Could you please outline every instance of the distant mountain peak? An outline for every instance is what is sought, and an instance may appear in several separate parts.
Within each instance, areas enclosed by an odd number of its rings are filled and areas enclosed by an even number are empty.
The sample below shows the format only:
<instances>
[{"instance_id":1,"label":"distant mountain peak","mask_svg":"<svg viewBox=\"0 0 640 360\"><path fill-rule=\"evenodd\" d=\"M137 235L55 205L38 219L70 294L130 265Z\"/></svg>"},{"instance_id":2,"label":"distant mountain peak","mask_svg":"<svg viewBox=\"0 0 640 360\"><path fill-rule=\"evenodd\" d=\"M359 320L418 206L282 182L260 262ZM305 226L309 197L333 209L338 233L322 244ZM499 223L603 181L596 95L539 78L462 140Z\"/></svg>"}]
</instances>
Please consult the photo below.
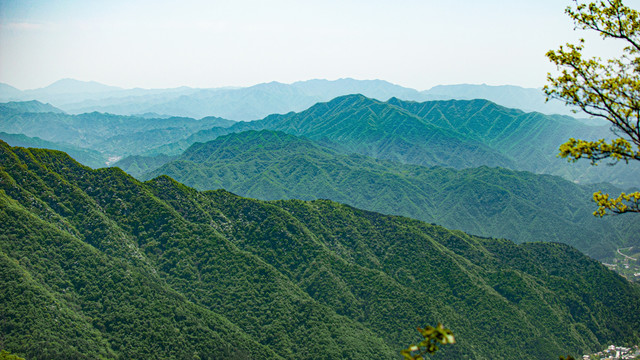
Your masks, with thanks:
<instances>
[{"instance_id":1,"label":"distant mountain peak","mask_svg":"<svg viewBox=\"0 0 640 360\"><path fill-rule=\"evenodd\" d=\"M0 83L0 89L4 91L7 90L14 91L19 91L17 92L21 91L15 87L5 83Z\"/></svg>"},{"instance_id":2,"label":"distant mountain peak","mask_svg":"<svg viewBox=\"0 0 640 360\"><path fill-rule=\"evenodd\" d=\"M43 103L37 100L31 100L29 101L13 101L5 103L0 103L0 108L10 109L18 112L25 113L66 113L58 108L48 103Z\"/></svg>"},{"instance_id":3,"label":"distant mountain peak","mask_svg":"<svg viewBox=\"0 0 640 360\"><path fill-rule=\"evenodd\" d=\"M68 78L64 78L53 83L43 88L36 90L58 93L96 93L114 91L122 90L122 88L103 84L95 81L84 81Z\"/></svg>"},{"instance_id":4,"label":"distant mountain peak","mask_svg":"<svg viewBox=\"0 0 640 360\"><path fill-rule=\"evenodd\" d=\"M347 100L365 101L372 102L379 102L376 100L368 97L360 93L353 93L355 94L350 94L339 96L329 101L329 103L337 102L341 102Z\"/></svg>"},{"instance_id":5,"label":"distant mountain peak","mask_svg":"<svg viewBox=\"0 0 640 360\"><path fill-rule=\"evenodd\" d=\"M10 100L17 99L15 98L19 97L22 92L18 89L12 86L5 83L0 83L0 98Z\"/></svg>"}]
</instances>

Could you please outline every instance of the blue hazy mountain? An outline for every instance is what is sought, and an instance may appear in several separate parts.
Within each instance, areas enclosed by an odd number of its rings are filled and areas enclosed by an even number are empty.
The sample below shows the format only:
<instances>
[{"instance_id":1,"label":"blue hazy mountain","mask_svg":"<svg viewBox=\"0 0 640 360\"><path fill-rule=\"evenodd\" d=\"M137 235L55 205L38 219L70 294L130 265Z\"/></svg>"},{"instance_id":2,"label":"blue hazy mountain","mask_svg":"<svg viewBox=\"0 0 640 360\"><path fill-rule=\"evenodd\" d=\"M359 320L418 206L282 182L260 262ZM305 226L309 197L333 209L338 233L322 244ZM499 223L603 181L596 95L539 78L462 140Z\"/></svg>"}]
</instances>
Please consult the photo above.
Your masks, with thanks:
<instances>
[{"instance_id":1,"label":"blue hazy mountain","mask_svg":"<svg viewBox=\"0 0 640 360\"><path fill-rule=\"evenodd\" d=\"M5 113L9 112L22 113L54 113L61 114L65 112L58 108L57 108L50 104L44 104L36 100L29 101L17 101L2 103L0 103L0 112Z\"/></svg>"},{"instance_id":2,"label":"blue hazy mountain","mask_svg":"<svg viewBox=\"0 0 640 360\"><path fill-rule=\"evenodd\" d=\"M21 96L22 92L22 91L10 85L4 83L0 83L0 100L17 99Z\"/></svg>"},{"instance_id":3,"label":"blue hazy mountain","mask_svg":"<svg viewBox=\"0 0 640 360\"><path fill-rule=\"evenodd\" d=\"M22 134L28 137L37 138L54 143L70 145L99 152L106 158L120 158L124 156L140 154L150 149L181 140L201 130L217 127L228 127L236 122L214 117L207 117L200 119L177 117L148 118L108 114L95 112L76 115L67 114L60 111L52 111L56 108L37 102L29 102L13 102L0 105L0 131L11 134ZM84 164L94 166L93 162ZM78 159L84 162L82 157Z\"/></svg>"},{"instance_id":4,"label":"blue hazy mountain","mask_svg":"<svg viewBox=\"0 0 640 360\"><path fill-rule=\"evenodd\" d=\"M216 116L229 119L246 121L260 119L270 114L304 110L316 103L328 101L336 97L351 94L360 94L383 101L393 97L405 100L419 101L457 99L487 99L507 107L517 108L527 111L536 111L548 114L571 114L568 108L556 101L545 103L545 97L541 90L514 86L460 85L444 85L421 91L397 85L381 80L358 80L347 78L335 80L327 80L317 79L286 84L275 82L267 83L241 88L225 88L197 89L185 87L169 89L123 89L92 82L85 82L69 79L61 80L44 88L24 91L20 91L14 88L5 92L0 89L0 101L19 100L37 100L51 103L67 112L76 114L94 111L125 115L143 114L148 112L161 114L199 118L206 116Z\"/></svg>"},{"instance_id":5,"label":"blue hazy mountain","mask_svg":"<svg viewBox=\"0 0 640 360\"><path fill-rule=\"evenodd\" d=\"M546 97L541 89L530 88L526 88L510 85L492 86L484 84L479 85L473 84L459 84L455 85L439 85L420 93L430 99L435 100L444 100L453 99L462 100L485 99L508 108L520 109L526 112L540 112L546 114L557 114L584 117L584 114L575 114L562 102L555 100L546 101ZM412 99L406 99L400 96L396 96L400 99L405 100L414 100Z\"/></svg>"}]
</instances>

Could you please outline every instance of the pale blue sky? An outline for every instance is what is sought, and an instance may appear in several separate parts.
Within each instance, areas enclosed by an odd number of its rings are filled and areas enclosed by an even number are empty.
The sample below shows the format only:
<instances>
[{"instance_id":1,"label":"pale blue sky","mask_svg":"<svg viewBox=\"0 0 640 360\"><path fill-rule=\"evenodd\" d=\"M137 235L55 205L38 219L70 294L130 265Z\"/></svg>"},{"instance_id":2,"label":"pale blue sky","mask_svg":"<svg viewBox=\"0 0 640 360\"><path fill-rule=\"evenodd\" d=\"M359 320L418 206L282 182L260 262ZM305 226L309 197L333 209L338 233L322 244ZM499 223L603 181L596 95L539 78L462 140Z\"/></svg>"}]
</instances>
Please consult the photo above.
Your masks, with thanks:
<instances>
[{"instance_id":1,"label":"pale blue sky","mask_svg":"<svg viewBox=\"0 0 640 360\"><path fill-rule=\"evenodd\" d=\"M472 83L509 84L539 88L545 84L546 72L554 70L543 54L581 36L590 39L587 33L573 31L573 24L563 12L570 0L493 0L483 1L461 0L322 0L262 0L204 1L182 0L127 1L53 0L0 0L0 81L24 89L42 87L62 78L96 81L110 85L125 87L163 88L181 86L201 87L246 86L269 81L291 82L316 78L336 79L343 77L362 79L381 79L421 90L440 84ZM594 47L605 53L610 47L596 39ZM640 0L627 1L627 5L639 10Z\"/></svg>"}]
</instances>

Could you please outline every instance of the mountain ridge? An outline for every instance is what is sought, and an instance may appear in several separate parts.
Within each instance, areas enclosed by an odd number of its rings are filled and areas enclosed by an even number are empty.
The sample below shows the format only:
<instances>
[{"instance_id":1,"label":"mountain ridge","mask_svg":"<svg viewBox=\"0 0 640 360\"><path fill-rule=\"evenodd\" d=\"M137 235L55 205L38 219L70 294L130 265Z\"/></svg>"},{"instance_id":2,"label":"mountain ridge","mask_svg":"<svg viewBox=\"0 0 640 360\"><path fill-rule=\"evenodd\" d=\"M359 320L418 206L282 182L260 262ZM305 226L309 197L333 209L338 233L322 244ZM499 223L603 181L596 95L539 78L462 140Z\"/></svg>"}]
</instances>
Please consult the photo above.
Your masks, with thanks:
<instances>
[{"instance_id":1,"label":"mountain ridge","mask_svg":"<svg viewBox=\"0 0 640 360\"><path fill-rule=\"evenodd\" d=\"M558 146L571 136L591 140L612 136L607 126L590 126L566 116L552 116L509 109L485 100L456 100L417 102L403 101L396 98L383 102L358 95L345 95L324 103L318 103L299 113L273 114L257 121L236 123L221 118L207 117L200 119L173 117L133 117L93 112L80 115L55 114L43 112L36 114L23 111L50 111L49 107L34 110L32 105L41 103L16 103L22 110L4 108L0 113L0 131L40 138L57 143L67 143L101 152L111 163L130 155L135 155L140 169L150 169L140 156L173 156L178 155L193 143L207 141L228 133L252 129L271 129L309 137L322 144L346 153L357 153L398 162L425 165L452 166L458 168L486 165L558 175L580 183L596 183L609 181L622 188L638 187L639 164L611 167L594 167L584 160L571 165L556 157Z\"/></svg>"},{"instance_id":2,"label":"mountain ridge","mask_svg":"<svg viewBox=\"0 0 640 360\"><path fill-rule=\"evenodd\" d=\"M534 243L520 245L504 240L479 238L402 217L386 216L323 200L305 202L297 200L264 202L239 197L222 190L201 193L164 176L142 183L116 168L89 170L59 151L7 147L0 141L0 283L14 295L0 302L1 312L16 315L1 323L5 347L13 353L33 357L117 356L130 358L235 357L315 359L319 354L328 359L397 359L399 350L416 339L415 327L439 321L454 329L458 344L442 349L434 359L454 358L485 359L547 359L560 353L582 353L611 342L622 343L638 341L640 290L603 266L564 244ZM86 336L65 332L78 326ZM34 280L16 284L16 275Z\"/></svg>"},{"instance_id":3,"label":"mountain ridge","mask_svg":"<svg viewBox=\"0 0 640 360\"><path fill-rule=\"evenodd\" d=\"M589 199L595 186L580 186L554 176L542 175L485 166L460 170L450 168L404 165L357 155L345 155L305 138L301 138L282 132L252 130L221 136L209 142L192 144L183 154L154 170L138 176L142 179L150 179L165 174L199 190L211 190L223 188L243 196L265 200L290 199L327 199L386 214L402 215L483 236L505 237L520 242L541 239L568 243L598 259L609 259L618 247L636 245L634 236L640 228L633 229L631 218L596 219L592 216L593 206ZM608 191L620 191L607 185Z\"/></svg>"},{"instance_id":4,"label":"mountain ridge","mask_svg":"<svg viewBox=\"0 0 640 360\"><path fill-rule=\"evenodd\" d=\"M584 161L569 165L564 159L557 158L558 146L572 137L594 140L603 137L613 137L607 126L591 126L566 116L551 116L506 108L486 100L447 100L420 102L401 101L396 98L383 102L358 94L338 97L328 102L319 103L299 113L273 114L261 120L237 123L227 128L214 128L198 132L178 142L148 151L145 155L165 154L178 155L192 143L212 140L219 136L232 132L267 129L286 132L298 136L304 136L343 153L354 153L404 163L432 166L436 165L460 168L488 165L562 176L566 179L582 183L597 183L611 181L617 186L625 188L640 186L637 180L640 173L640 164L612 167L595 167Z\"/></svg>"},{"instance_id":5,"label":"mountain ridge","mask_svg":"<svg viewBox=\"0 0 640 360\"><path fill-rule=\"evenodd\" d=\"M440 85L421 91L391 83L384 80L358 80L350 78L343 78L335 80L314 79L286 84L275 82L258 84L242 88L222 88L200 89L184 87L165 89L123 89L93 82L85 82L69 79L65 82L74 81L92 91L79 98L80 92L75 91L76 97L65 96L59 92L50 92L44 88L21 91L16 89L7 93L0 91L0 100L31 100L37 95L37 100L50 102L68 112L77 114L85 112L98 111L126 115L153 112L175 116L201 117L208 116L216 116L238 121L257 120L273 113L286 113L292 111L302 111L317 102L323 102L339 96L355 93L361 93L369 97L384 101L392 97L417 101L484 98L508 107L520 108L526 111L537 111L548 114L574 115L571 111L558 101L545 102L544 94L539 89L523 88L512 85L496 86L463 84L455 85Z\"/></svg>"},{"instance_id":6,"label":"mountain ridge","mask_svg":"<svg viewBox=\"0 0 640 360\"><path fill-rule=\"evenodd\" d=\"M36 100L29 101L13 102L0 103L0 110L4 111L11 110L21 113L29 112L44 113L50 112L55 113L63 114L64 111L48 103L45 104Z\"/></svg>"},{"instance_id":7,"label":"mountain ridge","mask_svg":"<svg viewBox=\"0 0 640 360\"><path fill-rule=\"evenodd\" d=\"M476 162L492 165L513 166L510 160L487 147L483 144L425 122L420 118L398 107L358 94L338 97L326 103L319 103L302 112L282 115L271 115L262 120L235 124L228 130L235 131L242 129L268 129L287 132L294 135L303 136L330 146L347 153L356 153L399 162L427 165L445 165L458 168L467 167ZM459 156L458 151L464 152L464 156Z\"/></svg>"}]
</instances>

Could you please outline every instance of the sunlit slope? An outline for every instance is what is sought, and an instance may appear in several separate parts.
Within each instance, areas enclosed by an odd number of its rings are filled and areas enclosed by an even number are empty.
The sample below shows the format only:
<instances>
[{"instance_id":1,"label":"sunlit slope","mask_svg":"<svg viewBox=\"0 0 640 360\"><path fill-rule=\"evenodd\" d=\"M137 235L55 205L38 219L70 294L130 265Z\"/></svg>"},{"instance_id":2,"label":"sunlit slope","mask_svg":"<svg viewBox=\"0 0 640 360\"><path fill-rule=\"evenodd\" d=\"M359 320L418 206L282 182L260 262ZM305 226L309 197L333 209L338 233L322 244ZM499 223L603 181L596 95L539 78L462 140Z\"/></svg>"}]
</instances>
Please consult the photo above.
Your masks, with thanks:
<instances>
[{"instance_id":1,"label":"sunlit slope","mask_svg":"<svg viewBox=\"0 0 640 360\"><path fill-rule=\"evenodd\" d=\"M558 177L504 169L484 167L459 170L448 168L404 165L357 155L344 155L306 139L278 132L264 130L231 134L206 143L196 143L176 159L142 177L149 179L165 174L200 190L226 189L240 195L266 200L287 199L328 199L379 212L406 216L483 236L504 237L517 241L556 241L570 244L597 258L606 258L612 255L617 246L638 244L637 234L640 229L632 217L595 218L591 215L595 207L590 200L593 188L577 185Z\"/></svg>"},{"instance_id":2,"label":"sunlit slope","mask_svg":"<svg viewBox=\"0 0 640 360\"><path fill-rule=\"evenodd\" d=\"M368 212L329 201L304 202L297 200L270 202L245 199L224 191L199 192L163 176L142 184L118 169L93 170L81 166L61 152L11 148L0 142L0 246L2 269L2 288L10 291L0 304L3 314L17 314L0 323L7 350L30 357L50 358L59 353L116 356L129 358L228 357L327 359L396 358L401 347L416 340L415 326L441 321L456 332L459 343L444 350L439 358L496 359L549 358L557 354L582 353L610 343L638 342L640 290L595 261L565 245L541 243L518 245L508 241L478 238L414 220ZM74 333L44 331L60 323L77 325ZM33 311L45 303L50 305L45 312ZM49 344L30 348L31 343ZM15 283L17 276L27 280Z\"/></svg>"}]
</instances>

